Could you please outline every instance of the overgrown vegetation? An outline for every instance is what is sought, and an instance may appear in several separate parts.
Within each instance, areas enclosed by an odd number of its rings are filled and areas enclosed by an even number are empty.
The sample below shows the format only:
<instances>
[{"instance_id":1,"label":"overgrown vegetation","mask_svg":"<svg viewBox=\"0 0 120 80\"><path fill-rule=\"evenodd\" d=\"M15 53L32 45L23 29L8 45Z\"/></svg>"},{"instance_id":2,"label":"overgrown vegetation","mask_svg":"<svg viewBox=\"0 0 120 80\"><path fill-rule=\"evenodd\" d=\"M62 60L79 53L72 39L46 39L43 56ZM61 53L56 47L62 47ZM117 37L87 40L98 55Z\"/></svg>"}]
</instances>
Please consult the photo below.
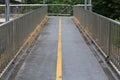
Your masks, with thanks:
<instances>
[{"instance_id":1,"label":"overgrown vegetation","mask_svg":"<svg viewBox=\"0 0 120 80\"><path fill-rule=\"evenodd\" d=\"M118 19L115 20L120 22L120 16Z\"/></svg>"},{"instance_id":2,"label":"overgrown vegetation","mask_svg":"<svg viewBox=\"0 0 120 80\"><path fill-rule=\"evenodd\" d=\"M111 18L115 20L115 19L119 21L120 19L120 0L93 0L93 11L103 15L107 17Z\"/></svg>"}]
</instances>

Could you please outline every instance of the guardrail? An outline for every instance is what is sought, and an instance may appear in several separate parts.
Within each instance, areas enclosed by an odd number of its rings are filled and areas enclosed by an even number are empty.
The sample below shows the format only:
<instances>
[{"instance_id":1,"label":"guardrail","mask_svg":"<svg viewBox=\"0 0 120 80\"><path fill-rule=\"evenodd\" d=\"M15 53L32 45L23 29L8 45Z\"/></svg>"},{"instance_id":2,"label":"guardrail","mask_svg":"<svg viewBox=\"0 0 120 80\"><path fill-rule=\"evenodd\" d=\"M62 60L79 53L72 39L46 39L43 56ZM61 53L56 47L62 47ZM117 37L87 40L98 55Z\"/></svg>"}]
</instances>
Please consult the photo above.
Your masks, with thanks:
<instances>
[{"instance_id":1,"label":"guardrail","mask_svg":"<svg viewBox=\"0 0 120 80\"><path fill-rule=\"evenodd\" d=\"M72 16L73 10L73 6L69 4L48 4L48 15L53 16Z\"/></svg>"},{"instance_id":2,"label":"guardrail","mask_svg":"<svg viewBox=\"0 0 120 80\"><path fill-rule=\"evenodd\" d=\"M10 16L15 18L19 16L21 16L21 15L33 10L41 7L41 6L45 6L42 4L11 4L10 7ZM0 17L4 18L5 16L5 5L0 5Z\"/></svg>"},{"instance_id":3,"label":"guardrail","mask_svg":"<svg viewBox=\"0 0 120 80\"><path fill-rule=\"evenodd\" d=\"M86 10L83 9L78 6L74 6L74 16L76 17L80 24L79 28L81 28L84 32L84 33L88 35L93 42L94 44L95 42L95 44L107 59L112 65L119 74L120 74L120 23L111 19L105 17L96 13Z\"/></svg>"},{"instance_id":4,"label":"guardrail","mask_svg":"<svg viewBox=\"0 0 120 80\"><path fill-rule=\"evenodd\" d=\"M40 7L46 5L48 6L48 15L53 16L60 16L58 15L65 16L71 16L73 12L73 6L69 4L11 4L10 7L10 11L11 17L18 17L20 15L21 16L23 14L32 10ZM0 5L0 17L5 17L4 12L5 14L5 5Z\"/></svg>"},{"instance_id":5,"label":"guardrail","mask_svg":"<svg viewBox=\"0 0 120 80\"><path fill-rule=\"evenodd\" d=\"M45 17L47 14L47 6L44 6L40 8L27 13L23 15L22 16L10 21L6 23L1 24L0 27L0 77L2 76L5 71L13 61L19 53L18 51L19 51L22 45L23 45L30 35L34 30L40 23Z\"/></svg>"},{"instance_id":6,"label":"guardrail","mask_svg":"<svg viewBox=\"0 0 120 80\"><path fill-rule=\"evenodd\" d=\"M51 16L72 16L73 14L73 5L67 4L11 4L10 7L10 16L11 18L15 18L22 15L23 14L30 11L41 7L42 6L47 5L48 7L48 15ZM0 17L4 18L5 17L5 13L4 15L5 11L5 5L0 5ZM88 4L87 7L88 10L92 10L92 5L90 4ZM84 8L86 6L83 4L77 4L80 6Z\"/></svg>"}]
</instances>

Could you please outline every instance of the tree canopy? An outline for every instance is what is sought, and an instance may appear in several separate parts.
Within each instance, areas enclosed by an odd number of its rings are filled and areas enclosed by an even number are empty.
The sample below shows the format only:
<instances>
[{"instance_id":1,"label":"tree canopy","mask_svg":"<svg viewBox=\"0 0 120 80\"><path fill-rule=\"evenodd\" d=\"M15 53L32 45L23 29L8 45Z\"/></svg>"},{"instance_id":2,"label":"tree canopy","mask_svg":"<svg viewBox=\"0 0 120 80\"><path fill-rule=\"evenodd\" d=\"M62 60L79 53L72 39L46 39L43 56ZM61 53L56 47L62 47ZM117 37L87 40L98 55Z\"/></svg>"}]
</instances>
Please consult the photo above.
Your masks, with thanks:
<instances>
[{"instance_id":1,"label":"tree canopy","mask_svg":"<svg viewBox=\"0 0 120 80\"><path fill-rule=\"evenodd\" d=\"M113 19L119 19L120 17L120 0L93 0L93 11L103 15L109 17Z\"/></svg>"}]
</instances>

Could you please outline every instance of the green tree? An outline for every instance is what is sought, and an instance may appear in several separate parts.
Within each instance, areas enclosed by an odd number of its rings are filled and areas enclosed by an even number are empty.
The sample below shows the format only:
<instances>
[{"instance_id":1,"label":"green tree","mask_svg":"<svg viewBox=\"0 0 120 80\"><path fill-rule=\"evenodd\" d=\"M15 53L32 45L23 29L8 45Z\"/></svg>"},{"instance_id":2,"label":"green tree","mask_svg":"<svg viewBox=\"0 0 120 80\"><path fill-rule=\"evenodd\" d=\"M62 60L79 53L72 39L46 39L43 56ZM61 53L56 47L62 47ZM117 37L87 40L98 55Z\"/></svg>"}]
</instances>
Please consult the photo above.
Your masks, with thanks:
<instances>
[{"instance_id":1,"label":"green tree","mask_svg":"<svg viewBox=\"0 0 120 80\"><path fill-rule=\"evenodd\" d=\"M119 19L120 15L120 0L93 0L93 11L103 15L107 17L109 17L113 19Z\"/></svg>"}]
</instances>

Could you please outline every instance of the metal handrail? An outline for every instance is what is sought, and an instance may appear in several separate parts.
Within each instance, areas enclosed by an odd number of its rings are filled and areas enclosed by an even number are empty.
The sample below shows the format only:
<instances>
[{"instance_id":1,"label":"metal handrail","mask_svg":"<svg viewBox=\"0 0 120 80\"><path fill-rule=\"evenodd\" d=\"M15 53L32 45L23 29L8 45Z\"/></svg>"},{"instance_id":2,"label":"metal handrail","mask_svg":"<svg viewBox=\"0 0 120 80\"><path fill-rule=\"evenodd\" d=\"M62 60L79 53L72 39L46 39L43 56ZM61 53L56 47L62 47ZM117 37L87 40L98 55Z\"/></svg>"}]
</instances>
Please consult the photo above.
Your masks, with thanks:
<instances>
[{"instance_id":1,"label":"metal handrail","mask_svg":"<svg viewBox=\"0 0 120 80\"><path fill-rule=\"evenodd\" d=\"M46 4L42 5L44 4L10 4L10 19L12 19L20 16L35 9L40 8L42 6L48 6ZM0 6L0 15L1 21L3 24L5 17L5 5L3 4L1 5Z\"/></svg>"},{"instance_id":2,"label":"metal handrail","mask_svg":"<svg viewBox=\"0 0 120 80\"><path fill-rule=\"evenodd\" d=\"M103 16L93 12L87 10L83 10L85 9L78 7L80 6L74 6L74 15L78 20L81 26L79 26L83 31L84 29L85 34L87 34L90 38L101 51L103 54L111 64L118 73L120 76L120 22L118 22L109 18Z\"/></svg>"},{"instance_id":3,"label":"metal handrail","mask_svg":"<svg viewBox=\"0 0 120 80\"><path fill-rule=\"evenodd\" d=\"M0 79L1 77L5 71L6 71L10 64L12 64L13 60L18 54L18 52L21 47L24 43L30 34L40 23L45 17L47 14L47 6L44 6L40 8L27 13L17 18L7 22L0 25Z\"/></svg>"},{"instance_id":4,"label":"metal handrail","mask_svg":"<svg viewBox=\"0 0 120 80\"><path fill-rule=\"evenodd\" d=\"M70 6L70 4L10 4L10 6L47 6L51 5L56 6L67 6L65 5ZM1 4L0 7L5 7L5 5L3 4Z\"/></svg>"},{"instance_id":5,"label":"metal handrail","mask_svg":"<svg viewBox=\"0 0 120 80\"><path fill-rule=\"evenodd\" d=\"M68 4L48 4L48 14L51 16L71 16L72 15L73 7L72 5Z\"/></svg>"},{"instance_id":6,"label":"metal handrail","mask_svg":"<svg viewBox=\"0 0 120 80\"><path fill-rule=\"evenodd\" d=\"M43 6L46 6L44 5L48 6L48 14L53 15L70 15L68 16L72 15L73 6L69 4L10 4L10 14L12 15L10 15L13 19L15 16L15 18L19 16L19 13L21 15L29 11L33 8L33 9L36 8ZM1 17L2 17L6 16L2 14L4 14L5 6L6 5L0 5L1 9ZM56 11L57 9L57 13Z\"/></svg>"},{"instance_id":7,"label":"metal handrail","mask_svg":"<svg viewBox=\"0 0 120 80\"><path fill-rule=\"evenodd\" d=\"M13 7L14 6L48 6L45 4L10 4L9 6ZM5 7L5 4L1 4L0 7Z\"/></svg>"}]
</instances>

